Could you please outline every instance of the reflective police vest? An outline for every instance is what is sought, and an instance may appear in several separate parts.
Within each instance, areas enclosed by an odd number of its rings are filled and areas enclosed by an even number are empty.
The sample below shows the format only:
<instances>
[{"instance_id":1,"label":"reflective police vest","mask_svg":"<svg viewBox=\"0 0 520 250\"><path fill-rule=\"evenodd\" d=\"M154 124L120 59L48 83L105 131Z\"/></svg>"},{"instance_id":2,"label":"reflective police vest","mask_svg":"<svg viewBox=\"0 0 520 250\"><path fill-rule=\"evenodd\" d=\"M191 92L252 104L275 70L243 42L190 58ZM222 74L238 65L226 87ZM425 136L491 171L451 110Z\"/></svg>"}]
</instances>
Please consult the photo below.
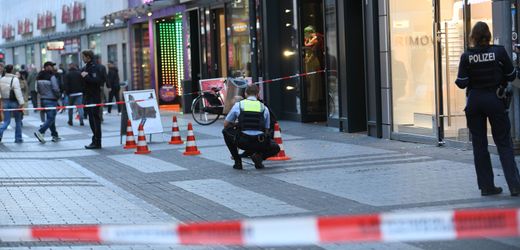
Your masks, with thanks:
<instances>
[{"instance_id":1,"label":"reflective police vest","mask_svg":"<svg viewBox=\"0 0 520 250\"><path fill-rule=\"evenodd\" d=\"M246 99L239 102L240 112L238 119L239 124L239 128L243 131L247 130L260 131L264 131L265 127L265 121L264 116L265 106L260 101L254 100L250 100Z\"/></svg>"}]
</instances>

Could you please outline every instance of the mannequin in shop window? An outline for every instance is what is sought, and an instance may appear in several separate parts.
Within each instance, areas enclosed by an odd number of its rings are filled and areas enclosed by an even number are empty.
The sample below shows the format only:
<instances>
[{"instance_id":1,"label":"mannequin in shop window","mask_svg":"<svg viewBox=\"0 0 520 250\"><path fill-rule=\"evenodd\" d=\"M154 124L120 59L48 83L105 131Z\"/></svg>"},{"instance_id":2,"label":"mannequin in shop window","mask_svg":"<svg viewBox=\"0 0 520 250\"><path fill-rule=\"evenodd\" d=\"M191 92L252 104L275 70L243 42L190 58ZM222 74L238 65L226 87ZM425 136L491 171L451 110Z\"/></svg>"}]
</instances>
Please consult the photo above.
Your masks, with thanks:
<instances>
[{"instance_id":1,"label":"mannequin in shop window","mask_svg":"<svg viewBox=\"0 0 520 250\"><path fill-rule=\"evenodd\" d=\"M313 26L307 26L304 30L304 72L312 72L324 69L323 68L323 60L324 42L323 35L317 32ZM324 105L324 88L321 74L306 76L306 85L308 96L308 111L313 112L319 111Z\"/></svg>"}]
</instances>

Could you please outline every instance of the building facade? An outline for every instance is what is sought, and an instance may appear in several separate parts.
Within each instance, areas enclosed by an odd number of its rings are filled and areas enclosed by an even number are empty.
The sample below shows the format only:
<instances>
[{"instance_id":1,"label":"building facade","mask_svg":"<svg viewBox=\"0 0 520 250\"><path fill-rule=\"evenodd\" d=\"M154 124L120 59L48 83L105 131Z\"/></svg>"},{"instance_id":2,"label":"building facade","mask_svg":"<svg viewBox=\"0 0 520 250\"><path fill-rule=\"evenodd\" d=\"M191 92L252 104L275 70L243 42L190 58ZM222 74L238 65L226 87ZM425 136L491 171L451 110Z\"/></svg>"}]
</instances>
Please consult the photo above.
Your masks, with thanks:
<instances>
[{"instance_id":1,"label":"building facade","mask_svg":"<svg viewBox=\"0 0 520 250\"><path fill-rule=\"evenodd\" d=\"M356 0L350 1L328 0L218 0L129 0L116 6L109 5L102 13L89 14L89 6L103 3L96 1L85 2L86 14L84 21L62 22L47 27L47 5L35 3L31 13L42 13L44 29L37 28L39 19L35 17L33 30L25 28L26 19L20 20L21 34L12 34L18 24L8 22L30 13L17 13L15 17L2 16L4 41L1 46L7 62L18 64L23 61L37 64L48 59L65 62L77 61L78 50L89 48L122 65L130 65L124 78L129 80L130 89L155 89L161 105L178 107L190 105L190 93L198 91L200 79L242 76L263 79L271 79L305 73L325 72L308 76L283 80L263 85L263 97L280 119L310 122L332 127L344 132L362 132L374 137L431 143L466 145L470 140L464 117L465 93L454 86L460 54L468 47L468 37L472 24L477 21L487 21L493 28L494 42L511 50L511 44L517 42L518 0L445 0L414 1L388 0ZM520 134L520 103L516 87L515 101L511 114L516 139ZM71 6L73 13L75 1L55 4L55 10L65 11L65 5ZM58 52L54 51L55 41L62 41L64 48Z\"/></svg>"},{"instance_id":2,"label":"building facade","mask_svg":"<svg viewBox=\"0 0 520 250\"><path fill-rule=\"evenodd\" d=\"M126 27L123 23L109 23L102 18L108 13L127 8L127 0L121 0L108 1L98 0L81 1L67 0L45 2L33 0L23 1L23 6L12 4L8 4L2 7L2 14L0 18L0 24L2 28L2 40L0 47L5 54L5 63L10 63L17 66L24 65L32 65L39 69L45 61L52 61L62 65L65 69L70 62L82 65L80 54L81 50L92 49L96 55L100 55L103 65L112 60L120 69L120 79L124 80L128 79L128 35Z\"/></svg>"}]
</instances>

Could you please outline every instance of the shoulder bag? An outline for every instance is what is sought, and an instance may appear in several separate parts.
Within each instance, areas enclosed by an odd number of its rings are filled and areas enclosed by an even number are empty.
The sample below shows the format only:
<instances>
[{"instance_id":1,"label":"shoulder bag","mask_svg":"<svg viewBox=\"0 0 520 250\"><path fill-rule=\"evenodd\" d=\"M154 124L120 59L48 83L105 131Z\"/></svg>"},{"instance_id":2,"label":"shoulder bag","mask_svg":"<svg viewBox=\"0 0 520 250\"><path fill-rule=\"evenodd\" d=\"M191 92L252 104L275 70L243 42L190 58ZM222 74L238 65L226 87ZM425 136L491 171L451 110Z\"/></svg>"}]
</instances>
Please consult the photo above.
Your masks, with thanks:
<instances>
[{"instance_id":1,"label":"shoulder bag","mask_svg":"<svg viewBox=\"0 0 520 250\"><path fill-rule=\"evenodd\" d=\"M12 85L13 84L14 76L11 80L10 85L9 100L12 101L17 101L15 102L19 101L17 100L15 92Z\"/></svg>"}]
</instances>

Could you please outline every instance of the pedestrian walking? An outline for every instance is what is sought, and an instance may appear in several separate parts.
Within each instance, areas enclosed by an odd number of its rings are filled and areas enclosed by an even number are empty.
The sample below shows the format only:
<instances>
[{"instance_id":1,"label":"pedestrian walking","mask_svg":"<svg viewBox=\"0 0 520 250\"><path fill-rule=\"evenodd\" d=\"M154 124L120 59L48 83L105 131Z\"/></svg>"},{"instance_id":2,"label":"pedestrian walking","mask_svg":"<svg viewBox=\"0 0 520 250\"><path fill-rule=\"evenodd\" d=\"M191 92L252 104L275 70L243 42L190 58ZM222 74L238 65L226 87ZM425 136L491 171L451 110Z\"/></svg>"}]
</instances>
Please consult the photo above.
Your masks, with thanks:
<instances>
[{"instance_id":1,"label":"pedestrian walking","mask_svg":"<svg viewBox=\"0 0 520 250\"><path fill-rule=\"evenodd\" d=\"M106 85L109 90L108 100L106 101L111 102L115 97L115 101L118 102L120 101L120 81L118 69L112 61L108 61L108 74L107 81ZM117 103L118 115L121 115L121 105ZM112 109L112 105L108 106L108 113L110 114Z\"/></svg>"},{"instance_id":2,"label":"pedestrian walking","mask_svg":"<svg viewBox=\"0 0 520 250\"><path fill-rule=\"evenodd\" d=\"M102 70L95 61L93 52L89 50L82 51L82 60L86 65L82 70L81 75L85 81L85 88L84 95L86 104L97 104L101 102L101 93L100 88L103 81L102 76ZM91 144L84 147L87 149L101 149L102 135L101 126L100 107L94 107L86 108L86 112L88 115L90 128L91 128L93 135Z\"/></svg>"},{"instance_id":3,"label":"pedestrian walking","mask_svg":"<svg viewBox=\"0 0 520 250\"><path fill-rule=\"evenodd\" d=\"M83 104L83 93L85 89L85 79L82 77L77 65L73 63L70 63L68 72L64 76L63 81L64 79L64 92L68 99L69 105L79 105ZM80 126L84 126L84 112L83 108L78 108L77 110L79 114ZM68 109L68 125L73 127L73 109Z\"/></svg>"},{"instance_id":4,"label":"pedestrian walking","mask_svg":"<svg viewBox=\"0 0 520 250\"><path fill-rule=\"evenodd\" d=\"M53 142L57 142L61 140L58 134L56 127L55 121L57 113L56 107L58 106L58 101L61 95L58 81L54 73L54 69L55 63L49 61L44 63L44 69L38 74L37 81L37 90L40 95L41 103L42 107L47 108L52 108L54 109L45 110L46 118L45 122L41 126L39 130L34 133L36 137L41 143L45 143L44 135L48 128L50 129Z\"/></svg>"},{"instance_id":5,"label":"pedestrian walking","mask_svg":"<svg viewBox=\"0 0 520 250\"><path fill-rule=\"evenodd\" d=\"M5 75L0 80L0 96L2 100L2 105L4 109L10 109L23 108L25 103L18 78L13 73L14 68L13 65L5 65ZM0 126L0 143L4 132L10 124L11 120L11 116L15 118L15 143L23 143L22 134L22 111L3 111L4 119L2 126Z\"/></svg>"},{"instance_id":6,"label":"pedestrian walking","mask_svg":"<svg viewBox=\"0 0 520 250\"><path fill-rule=\"evenodd\" d=\"M255 164L255 168L259 169L264 168L262 161L277 154L280 150L279 146L275 143L267 133L270 127L269 109L258 100L259 88L255 83L247 87L245 91L246 99L234 104L234 105L225 119L223 133L225 142L235 162L233 166L234 169L242 169L242 163L241 158L238 152L238 148L252 152L251 158ZM234 123L238 118L238 124Z\"/></svg>"},{"instance_id":7,"label":"pedestrian walking","mask_svg":"<svg viewBox=\"0 0 520 250\"><path fill-rule=\"evenodd\" d=\"M500 89L504 88L508 81L515 80L516 72L504 46L490 45L491 35L488 25L483 22L477 22L472 29L470 36L471 46L461 57L456 84L461 89L467 88L467 104L465 109L468 127L471 132L474 158L478 184L482 196L499 194L503 191L501 187L495 187L494 178L488 146L487 123L488 119L491 126L491 132L499 154L501 163L511 196L518 196L520 192L520 177L514 157L510 130L511 128L506 104L498 97Z\"/></svg>"}]
</instances>

